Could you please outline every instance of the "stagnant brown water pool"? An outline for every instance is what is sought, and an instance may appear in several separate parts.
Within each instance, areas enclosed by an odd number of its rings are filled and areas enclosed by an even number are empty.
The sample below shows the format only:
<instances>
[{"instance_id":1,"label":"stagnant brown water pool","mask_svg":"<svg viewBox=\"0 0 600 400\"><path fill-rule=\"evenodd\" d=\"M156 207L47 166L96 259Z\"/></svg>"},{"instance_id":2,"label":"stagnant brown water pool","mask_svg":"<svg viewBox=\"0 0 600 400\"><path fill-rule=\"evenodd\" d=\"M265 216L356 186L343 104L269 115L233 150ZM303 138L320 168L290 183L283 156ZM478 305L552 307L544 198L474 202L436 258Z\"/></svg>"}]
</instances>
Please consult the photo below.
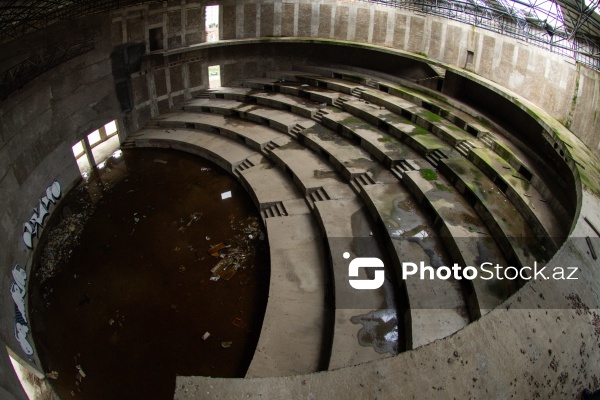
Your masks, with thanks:
<instances>
[{"instance_id":1,"label":"stagnant brown water pool","mask_svg":"<svg viewBox=\"0 0 600 400\"><path fill-rule=\"evenodd\" d=\"M30 312L32 335L44 370L58 378L49 380L62 399L172 399L177 375L198 375L218 377L243 377L252 358L260 331L267 301L270 269L268 243L259 215L250 198L237 181L217 166L196 156L172 150L156 149L124 149L122 157L109 159L105 167L74 188L61 201L46 229L36 253L30 285ZM220 277L211 271L218 263L225 268ZM233 196L223 200L221 194L229 191Z\"/></svg>"}]
</instances>

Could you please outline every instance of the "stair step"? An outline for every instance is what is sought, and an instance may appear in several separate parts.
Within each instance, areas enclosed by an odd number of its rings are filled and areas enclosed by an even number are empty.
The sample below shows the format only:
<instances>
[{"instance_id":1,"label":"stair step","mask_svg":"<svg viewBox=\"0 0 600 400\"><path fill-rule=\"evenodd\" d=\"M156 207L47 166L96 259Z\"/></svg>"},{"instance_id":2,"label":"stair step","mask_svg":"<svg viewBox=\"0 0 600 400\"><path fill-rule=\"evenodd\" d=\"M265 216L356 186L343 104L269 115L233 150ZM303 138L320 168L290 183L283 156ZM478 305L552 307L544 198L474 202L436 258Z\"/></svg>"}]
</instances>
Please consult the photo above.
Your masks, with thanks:
<instances>
[{"instance_id":1,"label":"stair step","mask_svg":"<svg viewBox=\"0 0 600 400\"><path fill-rule=\"evenodd\" d=\"M475 147L473 146L471 147L466 144L464 140L463 142L458 143L456 146L457 151L465 157L468 157L469 152L472 147Z\"/></svg>"},{"instance_id":2,"label":"stair step","mask_svg":"<svg viewBox=\"0 0 600 400\"><path fill-rule=\"evenodd\" d=\"M287 216L287 212L282 202L281 202L279 203L278 203L274 206L277 210L279 214L279 216Z\"/></svg>"},{"instance_id":3,"label":"stair step","mask_svg":"<svg viewBox=\"0 0 600 400\"><path fill-rule=\"evenodd\" d=\"M279 147L277 144L271 141L272 142L268 142L265 146L264 144L263 151L266 155L267 154L271 152L275 149Z\"/></svg>"},{"instance_id":4,"label":"stair step","mask_svg":"<svg viewBox=\"0 0 600 400\"><path fill-rule=\"evenodd\" d=\"M314 203L320 201L325 201L330 200L330 198L327 194L325 190L323 188L319 188L310 192L306 198L308 202L311 209L314 209Z\"/></svg>"},{"instance_id":5,"label":"stair step","mask_svg":"<svg viewBox=\"0 0 600 400\"><path fill-rule=\"evenodd\" d=\"M131 141L129 142L125 142L120 145L120 148L123 149L135 148L136 146L136 145L135 141Z\"/></svg>"},{"instance_id":6,"label":"stair step","mask_svg":"<svg viewBox=\"0 0 600 400\"><path fill-rule=\"evenodd\" d=\"M316 120L317 122L321 122L323 117L323 116L328 114L328 112L323 110L318 110L313 116L313 120Z\"/></svg>"},{"instance_id":7,"label":"stair step","mask_svg":"<svg viewBox=\"0 0 600 400\"><path fill-rule=\"evenodd\" d=\"M425 156L425 159L429 162L435 167L437 167L439 162L439 160L435 158L430 154L429 154Z\"/></svg>"},{"instance_id":8,"label":"stair step","mask_svg":"<svg viewBox=\"0 0 600 400\"><path fill-rule=\"evenodd\" d=\"M265 208L261 210L261 215L263 219L264 220L268 218L279 217L287 216L288 215L286 210L285 207L282 202L280 202Z\"/></svg>"},{"instance_id":9,"label":"stair step","mask_svg":"<svg viewBox=\"0 0 600 400\"><path fill-rule=\"evenodd\" d=\"M485 134L480 137L479 140L486 145L491 148L495 147L494 146L493 136L492 136L489 134Z\"/></svg>"},{"instance_id":10,"label":"stair step","mask_svg":"<svg viewBox=\"0 0 600 400\"><path fill-rule=\"evenodd\" d=\"M240 175L242 171L246 170L254 166L254 163L247 159L246 159L243 161L235 168L234 173L239 176Z\"/></svg>"},{"instance_id":11,"label":"stair step","mask_svg":"<svg viewBox=\"0 0 600 400\"><path fill-rule=\"evenodd\" d=\"M438 161L445 158L448 158L441 150L437 149L438 150L434 150L430 153L434 156L433 157L437 158Z\"/></svg>"},{"instance_id":12,"label":"stair step","mask_svg":"<svg viewBox=\"0 0 600 400\"><path fill-rule=\"evenodd\" d=\"M398 179L402 181L404 177L406 171L403 169L398 165L394 165L391 169L392 174Z\"/></svg>"},{"instance_id":13,"label":"stair step","mask_svg":"<svg viewBox=\"0 0 600 400\"><path fill-rule=\"evenodd\" d=\"M377 81L373 79L370 79L366 81L366 85L377 89L378 87L378 81Z\"/></svg>"}]
</instances>

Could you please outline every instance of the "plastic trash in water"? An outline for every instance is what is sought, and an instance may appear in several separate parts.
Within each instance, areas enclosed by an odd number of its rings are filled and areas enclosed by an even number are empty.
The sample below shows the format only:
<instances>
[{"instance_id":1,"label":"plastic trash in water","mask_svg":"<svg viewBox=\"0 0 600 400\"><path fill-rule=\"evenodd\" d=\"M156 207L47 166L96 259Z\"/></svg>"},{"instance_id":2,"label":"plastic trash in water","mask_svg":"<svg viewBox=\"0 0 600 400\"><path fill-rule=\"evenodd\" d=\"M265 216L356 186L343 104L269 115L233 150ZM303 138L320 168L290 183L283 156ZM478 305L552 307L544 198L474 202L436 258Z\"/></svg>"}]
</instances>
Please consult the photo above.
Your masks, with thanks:
<instances>
[{"instance_id":1,"label":"plastic trash in water","mask_svg":"<svg viewBox=\"0 0 600 400\"><path fill-rule=\"evenodd\" d=\"M224 200L232 197L232 192L230 191L222 193L221 192L221 196L222 200Z\"/></svg>"},{"instance_id":2,"label":"plastic trash in water","mask_svg":"<svg viewBox=\"0 0 600 400\"><path fill-rule=\"evenodd\" d=\"M58 379L58 377L59 373L56 371L54 370L46 374L46 377L54 380Z\"/></svg>"},{"instance_id":3,"label":"plastic trash in water","mask_svg":"<svg viewBox=\"0 0 600 400\"><path fill-rule=\"evenodd\" d=\"M85 378L86 376L86 375L82 369L80 365L77 365L76 367L78 371L82 378Z\"/></svg>"},{"instance_id":4,"label":"plastic trash in water","mask_svg":"<svg viewBox=\"0 0 600 400\"><path fill-rule=\"evenodd\" d=\"M230 341L226 342L221 342L221 346L224 348L230 348L232 344L232 342Z\"/></svg>"},{"instance_id":5,"label":"plastic trash in water","mask_svg":"<svg viewBox=\"0 0 600 400\"><path fill-rule=\"evenodd\" d=\"M208 339L210 336L210 334L207 330L207 333L206 331L202 337L202 341L203 339L204 341Z\"/></svg>"},{"instance_id":6,"label":"plastic trash in water","mask_svg":"<svg viewBox=\"0 0 600 400\"><path fill-rule=\"evenodd\" d=\"M213 276L209 279L212 281L218 281L220 278L220 276L216 275L214 276Z\"/></svg>"},{"instance_id":7,"label":"plastic trash in water","mask_svg":"<svg viewBox=\"0 0 600 400\"><path fill-rule=\"evenodd\" d=\"M223 245L225 244L221 242L216 245L212 246L208 251L213 257L219 257L219 251L227 246Z\"/></svg>"}]
</instances>

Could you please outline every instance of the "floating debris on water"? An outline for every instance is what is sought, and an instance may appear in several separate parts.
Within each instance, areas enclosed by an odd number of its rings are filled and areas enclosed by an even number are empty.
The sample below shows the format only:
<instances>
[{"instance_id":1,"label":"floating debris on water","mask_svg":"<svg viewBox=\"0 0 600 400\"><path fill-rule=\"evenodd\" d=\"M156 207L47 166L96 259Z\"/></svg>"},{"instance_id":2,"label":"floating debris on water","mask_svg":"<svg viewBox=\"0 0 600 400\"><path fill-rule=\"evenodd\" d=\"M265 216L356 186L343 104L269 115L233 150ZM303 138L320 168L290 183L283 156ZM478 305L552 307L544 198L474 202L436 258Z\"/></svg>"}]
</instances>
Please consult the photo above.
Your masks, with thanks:
<instances>
[{"instance_id":1,"label":"floating debris on water","mask_svg":"<svg viewBox=\"0 0 600 400\"><path fill-rule=\"evenodd\" d=\"M249 266L247 261L253 259L255 247L252 241L261 234L258 220L254 217L250 217L245 221L235 222L234 218L230 218L230 226L237 234L227 241L227 245L220 243L209 248L208 252L214 257L218 257L222 259L211 269L212 273L226 280L230 280L239 269L244 269Z\"/></svg>"}]
</instances>

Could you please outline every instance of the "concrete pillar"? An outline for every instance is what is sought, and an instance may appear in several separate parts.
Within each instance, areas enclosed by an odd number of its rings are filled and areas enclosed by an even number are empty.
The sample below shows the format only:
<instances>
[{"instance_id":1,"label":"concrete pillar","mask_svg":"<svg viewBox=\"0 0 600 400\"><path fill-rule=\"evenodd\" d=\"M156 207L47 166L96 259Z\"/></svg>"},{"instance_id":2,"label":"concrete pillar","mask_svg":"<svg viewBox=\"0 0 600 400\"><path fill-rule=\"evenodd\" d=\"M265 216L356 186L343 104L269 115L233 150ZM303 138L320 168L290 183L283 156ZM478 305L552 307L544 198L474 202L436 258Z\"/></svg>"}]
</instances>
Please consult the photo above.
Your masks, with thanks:
<instances>
[{"instance_id":1,"label":"concrete pillar","mask_svg":"<svg viewBox=\"0 0 600 400\"><path fill-rule=\"evenodd\" d=\"M94 169L97 165L93 155L92 149L87 136L83 139L85 153L89 163L92 169Z\"/></svg>"},{"instance_id":2,"label":"concrete pillar","mask_svg":"<svg viewBox=\"0 0 600 400\"><path fill-rule=\"evenodd\" d=\"M127 137L127 132L124 124L122 119L120 118L116 119L117 133L119 140L120 143L124 143Z\"/></svg>"},{"instance_id":3,"label":"concrete pillar","mask_svg":"<svg viewBox=\"0 0 600 400\"><path fill-rule=\"evenodd\" d=\"M104 125L98 129L98 131L100 136L101 142L107 140L107 133Z\"/></svg>"}]
</instances>

